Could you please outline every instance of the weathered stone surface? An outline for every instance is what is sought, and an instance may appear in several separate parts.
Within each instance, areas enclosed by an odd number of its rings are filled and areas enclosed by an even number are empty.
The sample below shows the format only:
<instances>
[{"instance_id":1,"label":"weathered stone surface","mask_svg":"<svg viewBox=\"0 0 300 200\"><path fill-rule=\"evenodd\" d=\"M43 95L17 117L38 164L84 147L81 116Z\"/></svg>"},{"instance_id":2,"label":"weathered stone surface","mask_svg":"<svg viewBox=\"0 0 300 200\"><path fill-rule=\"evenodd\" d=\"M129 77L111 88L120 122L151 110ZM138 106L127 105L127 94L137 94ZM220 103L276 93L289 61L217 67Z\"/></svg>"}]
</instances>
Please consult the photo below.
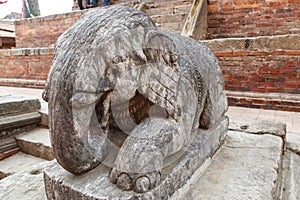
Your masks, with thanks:
<instances>
[{"instance_id":1,"label":"weathered stone surface","mask_svg":"<svg viewBox=\"0 0 300 200\"><path fill-rule=\"evenodd\" d=\"M0 162L0 175L1 173L4 177L9 176L13 174L15 174L33 165L35 165L45 161L44 159L39 158L20 152L7 158L1 161Z\"/></svg>"},{"instance_id":2,"label":"weathered stone surface","mask_svg":"<svg viewBox=\"0 0 300 200\"><path fill-rule=\"evenodd\" d=\"M0 94L0 147L4 146L5 140L8 138L25 131L30 130L35 127L39 123L40 119L40 115L38 111L41 107L40 101L38 99L26 97L17 96L13 96L8 94Z\"/></svg>"},{"instance_id":3,"label":"weathered stone surface","mask_svg":"<svg viewBox=\"0 0 300 200\"><path fill-rule=\"evenodd\" d=\"M22 132L27 130L27 131L36 126L40 122L41 114L38 112L33 112L29 113L21 114L18 115L1 117L0 120L0 141L2 138L6 138L8 137Z\"/></svg>"},{"instance_id":4,"label":"weathered stone surface","mask_svg":"<svg viewBox=\"0 0 300 200\"><path fill-rule=\"evenodd\" d=\"M286 151L285 153L284 160L284 177L282 199L291 200L298 200L300 196L300 156L290 151Z\"/></svg>"},{"instance_id":5,"label":"weathered stone surface","mask_svg":"<svg viewBox=\"0 0 300 200\"><path fill-rule=\"evenodd\" d=\"M0 153L2 153L9 150L17 147L17 145L16 140L12 137L8 137L10 138L1 139L0 142Z\"/></svg>"},{"instance_id":6,"label":"weathered stone surface","mask_svg":"<svg viewBox=\"0 0 300 200\"><path fill-rule=\"evenodd\" d=\"M49 130L47 129L37 128L32 131L28 132L28 133L17 136L16 137L17 143L21 151L34 156L48 160L50 160L54 159L53 151L50 142Z\"/></svg>"},{"instance_id":7,"label":"weathered stone surface","mask_svg":"<svg viewBox=\"0 0 300 200\"><path fill-rule=\"evenodd\" d=\"M47 109L41 110L40 111L41 117L40 126L43 127L48 128L49 126L49 120L48 111L48 107L47 105Z\"/></svg>"},{"instance_id":8,"label":"weathered stone surface","mask_svg":"<svg viewBox=\"0 0 300 200\"><path fill-rule=\"evenodd\" d=\"M0 116L10 115L14 115L19 114L28 113L36 111L38 111L40 108L41 107L40 102L38 99L25 97L16 96L6 95L1 95L0 93Z\"/></svg>"},{"instance_id":9,"label":"weathered stone surface","mask_svg":"<svg viewBox=\"0 0 300 200\"><path fill-rule=\"evenodd\" d=\"M143 194L138 194L131 191L124 191L118 188L110 182L108 176L110 169L102 165L93 170L78 176L68 173L60 166L55 162L44 171L45 177L45 183L48 199L108 199L112 200L123 199L166 199L172 195L177 189L183 186L192 175L194 171L213 155L216 150L217 150L224 139L229 119L225 118L218 126L206 131L201 129L197 138L182 157L170 166L166 168L162 171L162 180L159 186Z\"/></svg>"},{"instance_id":10,"label":"weathered stone surface","mask_svg":"<svg viewBox=\"0 0 300 200\"><path fill-rule=\"evenodd\" d=\"M288 133L286 137L286 145L287 149L288 149L293 152L299 155L300 155L300 133Z\"/></svg>"},{"instance_id":11,"label":"weathered stone surface","mask_svg":"<svg viewBox=\"0 0 300 200\"><path fill-rule=\"evenodd\" d=\"M31 113L20 114L18 115L1 117L0 120L0 129L3 130L9 129L17 127L21 127L29 124L33 124L39 122L41 115L38 113L40 112L29 112Z\"/></svg>"},{"instance_id":12,"label":"weathered stone surface","mask_svg":"<svg viewBox=\"0 0 300 200\"><path fill-rule=\"evenodd\" d=\"M43 169L51 163L52 162L46 161L39 164L30 167L25 170L0 180L0 199L5 200L46 200L47 198L45 193L43 177Z\"/></svg>"},{"instance_id":13,"label":"weathered stone surface","mask_svg":"<svg viewBox=\"0 0 300 200\"><path fill-rule=\"evenodd\" d=\"M272 122L270 121L260 120L256 120L246 119L248 120L235 118L230 118L229 129L229 130L233 130L243 132L257 134L270 134L282 137L285 137L286 133L286 124L277 122L277 123Z\"/></svg>"},{"instance_id":14,"label":"weathered stone surface","mask_svg":"<svg viewBox=\"0 0 300 200\"><path fill-rule=\"evenodd\" d=\"M0 156L0 160L5 158L13 153L18 151L17 145L15 140L13 137L18 134L31 130L39 124L41 116L38 111L40 109L41 105L39 100L34 98L23 97L17 96L12 96L8 94L0 94L0 151L1 155Z\"/></svg>"},{"instance_id":15,"label":"weathered stone surface","mask_svg":"<svg viewBox=\"0 0 300 200\"><path fill-rule=\"evenodd\" d=\"M49 104L49 115L52 144L56 159L63 168L74 174L82 174L94 168L105 161L114 152L119 152L110 163L103 163L112 168L109 180L123 190L133 190L138 193L143 193L154 188L160 184L162 170L168 163L167 158L185 149L193 142L198 129L210 129L223 124L218 124L224 119L227 108L227 100L224 90L224 79L217 59L211 50L192 39L171 33L164 33L159 31L150 17L139 11L126 7L111 7L107 9L92 9L86 13L58 39L55 50L55 55L52 65L43 97ZM174 22L185 18L183 13L170 16L159 17L158 22ZM120 145L112 145L111 135L117 135L116 130L125 136L118 136L123 140ZM212 148L220 143L212 144L207 141ZM185 182L179 180L176 184L180 185ZM207 151L214 152L214 148Z\"/></svg>"},{"instance_id":16,"label":"weathered stone surface","mask_svg":"<svg viewBox=\"0 0 300 200\"><path fill-rule=\"evenodd\" d=\"M280 137L267 134L263 135L249 134L236 131L229 131L225 143L213 158L211 163L198 180L197 178L189 187L182 190L177 195L177 199L188 200L202 199L209 200L217 200L226 199L230 200L251 199L261 200L272 199L277 199L277 193L276 191L279 183L280 171L279 173L282 160L281 156L282 150L282 140Z\"/></svg>"}]
</instances>

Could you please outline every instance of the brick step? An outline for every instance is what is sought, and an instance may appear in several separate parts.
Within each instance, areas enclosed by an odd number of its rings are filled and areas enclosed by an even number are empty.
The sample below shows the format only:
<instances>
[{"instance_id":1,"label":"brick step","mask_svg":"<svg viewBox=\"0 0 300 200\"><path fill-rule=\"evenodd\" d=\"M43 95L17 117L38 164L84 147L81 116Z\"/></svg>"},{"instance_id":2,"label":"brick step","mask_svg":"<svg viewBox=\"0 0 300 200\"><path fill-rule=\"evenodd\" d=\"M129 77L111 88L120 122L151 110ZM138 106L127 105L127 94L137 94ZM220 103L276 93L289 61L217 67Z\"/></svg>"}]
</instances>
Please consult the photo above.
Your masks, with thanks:
<instances>
[{"instance_id":1,"label":"brick step","mask_svg":"<svg viewBox=\"0 0 300 200\"><path fill-rule=\"evenodd\" d=\"M189 11L191 7L191 4L185 4L187 5L182 5L174 6L176 5L171 5L168 7L152 7L154 8L148 7L145 11L146 14L150 15L154 15L173 14L187 14Z\"/></svg>"},{"instance_id":2,"label":"brick step","mask_svg":"<svg viewBox=\"0 0 300 200\"><path fill-rule=\"evenodd\" d=\"M41 158L46 160L50 160L54 159L53 151L50 143L49 130L45 128L37 128L33 130L24 134L23 134L16 136L16 141L19 148L22 152L29 154L33 156Z\"/></svg>"},{"instance_id":3,"label":"brick step","mask_svg":"<svg viewBox=\"0 0 300 200\"><path fill-rule=\"evenodd\" d=\"M280 110L285 111L300 112L300 94L296 94L276 93L268 93L244 92L230 91L225 92L227 93L228 102L230 106L236 106L252 108L268 109L273 110Z\"/></svg>"},{"instance_id":4,"label":"brick step","mask_svg":"<svg viewBox=\"0 0 300 200\"><path fill-rule=\"evenodd\" d=\"M155 21L155 22L159 24L166 23L175 22L179 23L183 22L184 24L185 19L187 15L188 14L168 14L164 15L154 15L150 17Z\"/></svg>"},{"instance_id":5,"label":"brick step","mask_svg":"<svg viewBox=\"0 0 300 200\"><path fill-rule=\"evenodd\" d=\"M179 14L174 14L158 15L154 15L150 17L155 21L157 26L160 31L164 31L175 32L180 34L185 22L186 16L187 18L187 13L183 13Z\"/></svg>"},{"instance_id":6,"label":"brick step","mask_svg":"<svg viewBox=\"0 0 300 200\"><path fill-rule=\"evenodd\" d=\"M184 5L189 5L193 3L193 0L162 0L160 1L151 0L147 1L144 1L147 6L149 6L150 9L157 8L161 8L176 7Z\"/></svg>"},{"instance_id":7,"label":"brick step","mask_svg":"<svg viewBox=\"0 0 300 200\"><path fill-rule=\"evenodd\" d=\"M1 86L18 87L32 88L43 89L45 87L46 81L44 80L34 80L22 79L4 78L0 78L0 84Z\"/></svg>"}]
</instances>

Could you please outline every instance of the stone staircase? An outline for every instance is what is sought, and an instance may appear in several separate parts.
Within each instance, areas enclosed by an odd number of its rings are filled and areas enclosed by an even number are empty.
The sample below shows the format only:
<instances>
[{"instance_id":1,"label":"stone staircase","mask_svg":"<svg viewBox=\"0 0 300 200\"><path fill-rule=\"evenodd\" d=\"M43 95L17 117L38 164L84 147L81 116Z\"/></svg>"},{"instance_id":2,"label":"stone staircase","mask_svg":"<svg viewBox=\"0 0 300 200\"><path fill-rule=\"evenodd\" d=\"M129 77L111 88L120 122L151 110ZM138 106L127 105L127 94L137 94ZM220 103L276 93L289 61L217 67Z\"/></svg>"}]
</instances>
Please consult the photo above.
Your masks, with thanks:
<instances>
[{"instance_id":1,"label":"stone staircase","mask_svg":"<svg viewBox=\"0 0 300 200\"><path fill-rule=\"evenodd\" d=\"M46 160L51 160L54 158L52 150L50 145L49 132L47 128L40 128L42 116L45 115L39 112L41 105L38 99L5 94L1 94L0 99L0 179L1 179L18 172L32 165L35 165Z\"/></svg>"},{"instance_id":2,"label":"stone staircase","mask_svg":"<svg viewBox=\"0 0 300 200\"><path fill-rule=\"evenodd\" d=\"M18 135L13 138L14 142L14 146L17 150L10 154L6 154L5 159L0 160L0 180L6 177L22 171L29 167L36 165L42 162L49 161L54 159L53 152L50 143L49 130L45 128L36 127L36 128L30 131L24 132Z\"/></svg>"},{"instance_id":3,"label":"stone staircase","mask_svg":"<svg viewBox=\"0 0 300 200\"><path fill-rule=\"evenodd\" d=\"M19 148L14 137L21 133L30 131L37 127L40 121L41 116L38 111L41 105L38 99L30 98L26 98L18 96L13 96L6 94L1 94L0 97L0 160L5 158L11 155L19 150Z\"/></svg>"},{"instance_id":4,"label":"stone staircase","mask_svg":"<svg viewBox=\"0 0 300 200\"><path fill-rule=\"evenodd\" d=\"M171 31L180 34L183 28L187 15L189 12L191 8L193 1L194 0L182 0L178 1L172 0L167 2L165 1L147 1L146 3L147 7L145 8L144 12L152 17L152 18L156 23L159 30L164 31Z\"/></svg>"}]
</instances>

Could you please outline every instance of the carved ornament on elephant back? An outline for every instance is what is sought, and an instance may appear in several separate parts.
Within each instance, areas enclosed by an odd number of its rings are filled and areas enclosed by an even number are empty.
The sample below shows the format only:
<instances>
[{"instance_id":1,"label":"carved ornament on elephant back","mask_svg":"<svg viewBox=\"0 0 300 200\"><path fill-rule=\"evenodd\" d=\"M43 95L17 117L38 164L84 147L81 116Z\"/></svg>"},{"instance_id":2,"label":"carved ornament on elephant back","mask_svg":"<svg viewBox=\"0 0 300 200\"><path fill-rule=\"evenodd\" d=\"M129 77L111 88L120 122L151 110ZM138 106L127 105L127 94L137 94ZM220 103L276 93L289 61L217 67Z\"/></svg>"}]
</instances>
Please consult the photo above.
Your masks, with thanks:
<instances>
[{"instance_id":1,"label":"carved ornament on elephant back","mask_svg":"<svg viewBox=\"0 0 300 200\"><path fill-rule=\"evenodd\" d=\"M223 116L227 109L227 101L224 92L224 80L217 59L209 49L196 41L176 34L159 32L151 18L143 13L127 7L112 7L108 9L94 9L86 13L58 39L55 49L55 55L43 97L48 102L50 123L51 141L56 159L64 169L74 174L82 174L103 163L112 168L108 178L122 190L133 190L139 193L145 192L157 186L161 180L161 170L170 163L166 162L166 158L176 154L189 146L193 140L199 128L209 129Z\"/></svg>"}]
</instances>

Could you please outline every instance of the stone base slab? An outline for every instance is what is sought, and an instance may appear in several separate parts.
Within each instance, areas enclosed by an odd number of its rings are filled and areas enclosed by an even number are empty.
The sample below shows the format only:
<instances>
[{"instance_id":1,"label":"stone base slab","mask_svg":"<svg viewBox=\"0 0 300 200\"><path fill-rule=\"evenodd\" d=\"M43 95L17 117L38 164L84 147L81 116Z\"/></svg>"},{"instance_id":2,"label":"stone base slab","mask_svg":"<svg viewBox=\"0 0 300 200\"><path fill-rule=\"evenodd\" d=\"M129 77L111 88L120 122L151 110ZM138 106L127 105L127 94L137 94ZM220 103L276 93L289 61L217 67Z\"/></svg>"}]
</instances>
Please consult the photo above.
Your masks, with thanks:
<instances>
[{"instance_id":1,"label":"stone base slab","mask_svg":"<svg viewBox=\"0 0 300 200\"><path fill-rule=\"evenodd\" d=\"M168 199L172 194L186 183L197 169L208 159L212 157L223 142L227 132L228 124L228 118L224 117L218 125L208 130L200 130L192 144L176 163L163 169L162 176L162 181L160 185L147 193L139 194L132 191L123 191L119 189L109 181L108 176L110 169L103 165L98 166L97 168L85 174L79 176L71 174L66 171L56 162L45 169L44 174L45 187L48 199L81 199L85 200L106 199L114 200L121 199Z\"/></svg>"},{"instance_id":2,"label":"stone base slab","mask_svg":"<svg viewBox=\"0 0 300 200\"><path fill-rule=\"evenodd\" d=\"M292 198L282 198L282 183L286 181L285 188L290 189L291 182L295 183L295 178L299 179L299 175L292 178L287 183L287 178L283 176L283 159L284 155L286 127L285 124L265 121L261 120L250 120L230 118L229 130L224 144L214 156L209 165L205 170L200 168L195 172L193 176L185 186L181 188L172 196L172 200L193 200L197 199L214 200L235 200L254 199L258 200L275 199L294 199ZM293 196L297 191L293 190ZM290 170L286 173L294 172ZM285 195L289 195L286 190Z\"/></svg>"}]
</instances>

